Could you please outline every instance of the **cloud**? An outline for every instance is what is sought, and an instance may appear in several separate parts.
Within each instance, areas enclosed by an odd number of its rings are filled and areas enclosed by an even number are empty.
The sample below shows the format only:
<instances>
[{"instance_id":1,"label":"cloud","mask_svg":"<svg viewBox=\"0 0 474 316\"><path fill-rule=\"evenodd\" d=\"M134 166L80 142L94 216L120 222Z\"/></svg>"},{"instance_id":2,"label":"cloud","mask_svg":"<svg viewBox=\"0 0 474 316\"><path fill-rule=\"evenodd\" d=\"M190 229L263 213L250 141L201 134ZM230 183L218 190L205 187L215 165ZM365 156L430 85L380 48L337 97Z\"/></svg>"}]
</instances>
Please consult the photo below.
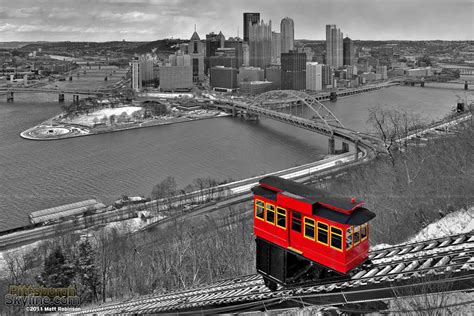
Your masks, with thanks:
<instances>
[{"instance_id":1,"label":"cloud","mask_svg":"<svg viewBox=\"0 0 474 316\"><path fill-rule=\"evenodd\" d=\"M128 22L139 22L137 23L145 22L149 22L158 19L159 16L156 14L146 13L137 11L134 11L130 12L120 13L106 12L102 12L94 16L100 19L111 20L109 21Z\"/></svg>"}]
</instances>

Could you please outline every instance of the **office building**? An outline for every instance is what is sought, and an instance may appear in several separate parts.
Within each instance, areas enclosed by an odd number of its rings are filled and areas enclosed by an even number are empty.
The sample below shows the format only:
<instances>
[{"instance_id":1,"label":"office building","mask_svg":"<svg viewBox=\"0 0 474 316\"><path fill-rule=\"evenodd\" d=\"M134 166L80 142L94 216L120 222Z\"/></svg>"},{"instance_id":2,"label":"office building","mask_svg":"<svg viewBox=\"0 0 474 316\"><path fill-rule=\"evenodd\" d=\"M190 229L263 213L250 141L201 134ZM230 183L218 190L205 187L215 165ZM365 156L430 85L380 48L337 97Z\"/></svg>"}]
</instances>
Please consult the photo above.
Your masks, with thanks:
<instances>
[{"instance_id":1,"label":"office building","mask_svg":"<svg viewBox=\"0 0 474 316\"><path fill-rule=\"evenodd\" d=\"M271 21L265 24L263 20L260 23L249 25L249 62L250 66L259 67L264 69L271 64L272 41Z\"/></svg>"},{"instance_id":2,"label":"office building","mask_svg":"<svg viewBox=\"0 0 474 316\"><path fill-rule=\"evenodd\" d=\"M243 55L243 66L248 67L250 63L249 46L248 44L244 42L242 45Z\"/></svg>"},{"instance_id":3,"label":"office building","mask_svg":"<svg viewBox=\"0 0 474 316\"><path fill-rule=\"evenodd\" d=\"M206 34L206 46L205 53L206 51L205 60L205 70L206 74L208 72L209 64L209 58L214 55L218 48L224 48L225 42L225 38L221 31L219 34L214 34L216 33L212 32L208 34Z\"/></svg>"},{"instance_id":4,"label":"office building","mask_svg":"<svg viewBox=\"0 0 474 316\"><path fill-rule=\"evenodd\" d=\"M204 54L204 46L200 39L200 38L196 31L195 31L192 36L188 45L188 53L190 56L193 74L193 82L197 82L199 80L203 80L205 71Z\"/></svg>"},{"instance_id":5,"label":"office building","mask_svg":"<svg viewBox=\"0 0 474 316\"><path fill-rule=\"evenodd\" d=\"M237 79L239 83L243 82L252 81L263 81L264 79L264 70L260 68L256 67L240 67L239 69L239 73L237 77Z\"/></svg>"},{"instance_id":6,"label":"office building","mask_svg":"<svg viewBox=\"0 0 474 316\"><path fill-rule=\"evenodd\" d=\"M376 73L381 75L381 80L384 80L388 78L387 73L387 66L377 66L376 69Z\"/></svg>"},{"instance_id":7,"label":"office building","mask_svg":"<svg viewBox=\"0 0 474 316\"><path fill-rule=\"evenodd\" d=\"M230 49L234 49L235 53L235 56L237 60L237 67L241 67L242 66L244 61L242 60L244 59L243 54L244 56L243 47L243 43L241 39L237 38L230 38L224 42L224 47Z\"/></svg>"},{"instance_id":8,"label":"office building","mask_svg":"<svg viewBox=\"0 0 474 316\"><path fill-rule=\"evenodd\" d=\"M307 62L306 65L306 90L318 91L322 90L322 65L314 62Z\"/></svg>"},{"instance_id":9,"label":"office building","mask_svg":"<svg viewBox=\"0 0 474 316\"><path fill-rule=\"evenodd\" d=\"M311 47L298 47L297 51L301 53L305 53L306 55L306 59L308 62L312 62L315 54Z\"/></svg>"},{"instance_id":10,"label":"office building","mask_svg":"<svg viewBox=\"0 0 474 316\"><path fill-rule=\"evenodd\" d=\"M334 82L334 75L331 66L327 65L322 65L322 83L323 89L329 88L333 88Z\"/></svg>"},{"instance_id":11,"label":"office building","mask_svg":"<svg viewBox=\"0 0 474 316\"><path fill-rule=\"evenodd\" d=\"M280 64L281 50L281 45L282 47L281 40L281 33L273 32L272 33L272 40L271 45L272 43L271 62L273 64Z\"/></svg>"},{"instance_id":12,"label":"office building","mask_svg":"<svg viewBox=\"0 0 474 316\"><path fill-rule=\"evenodd\" d=\"M209 67L212 68L217 66L221 66L233 68L237 69L238 67L238 63L235 50L234 48L220 48L216 50L215 55L210 57L209 60Z\"/></svg>"},{"instance_id":13,"label":"office building","mask_svg":"<svg viewBox=\"0 0 474 316\"><path fill-rule=\"evenodd\" d=\"M266 81L248 81L246 82L242 82L238 85L240 85L240 92L243 94L255 95L263 93L272 90L272 82Z\"/></svg>"},{"instance_id":14,"label":"office building","mask_svg":"<svg viewBox=\"0 0 474 316\"><path fill-rule=\"evenodd\" d=\"M281 90L305 90L306 86L306 53L299 53L293 50L287 53L281 53Z\"/></svg>"},{"instance_id":15,"label":"office building","mask_svg":"<svg viewBox=\"0 0 474 316\"><path fill-rule=\"evenodd\" d=\"M353 43L351 39L349 37L345 37L343 41L343 65L349 65L351 66L355 64L354 51Z\"/></svg>"},{"instance_id":16,"label":"office building","mask_svg":"<svg viewBox=\"0 0 474 316\"><path fill-rule=\"evenodd\" d=\"M153 60L149 59L145 59L144 57L135 57L132 61L132 73L131 88L136 91L140 91L142 88L144 82L149 81L154 79L154 75L153 66L154 65Z\"/></svg>"},{"instance_id":17,"label":"office building","mask_svg":"<svg viewBox=\"0 0 474 316\"><path fill-rule=\"evenodd\" d=\"M291 18L287 17L286 17L282 19L281 24L281 53L287 53L291 50L294 50L294 22Z\"/></svg>"},{"instance_id":18,"label":"office building","mask_svg":"<svg viewBox=\"0 0 474 316\"><path fill-rule=\"evenodd\" d=\"M270 82L272 82L272 90L277 90L281 89L281 67L279 66L270 66L272 67L267 67L265 71L266 80Z\"/></svg>"},{"instance_id":19,"label":"office building","mask_svg":"<svg viewBox=\"0 0 474 316\"><path fill-rule=\"evenodd\" d=\"M243 41L247 43L249 43L249 26L251 25L258 24L260 21L260 14L258 13L243 13L243 30L244 32L243 37Z\"/></svg>"},{"instance_id":20,"label":"office building","mask_svg":"<svg viewBox=\"0 0 474 316\"><path fill-rule=\"evenodd\" d=\"M165 66L160 67L160 89L163 91L178 91L189 90L193 88L193 68L191 60L191 55L185 54L179 50L175 54L169 55L169 59Z\"/></svg>"},{"instance_id":21,"label":"office building","mask_svg":"<svg viewBox=\"0 0 474 316\"><path fill-rule=\"evenodd\" d=\"M343 66L343 35L339 28L336 27L336 25L326 25L326 64L334 67L338 68Z\"/></svg>"},{"instance_id":22,"label":"office building","mask_svg":"<svg viewBox=\"0 0 474 316\"><path fill-rule=\"evenodd\" d=\"M193 87L193 77L192 66L189 65L185 66L164 66L160 68L160 89L163 91L178 91L191 90Z\"/></svg>"},{"instance_id":23,"label":"office building","mask_svg":"<svg viewBox=\"0 0 474 316\"><path fill-rule=\"evenodd\" d=\"M238 88L237 79L237 69L228 67L219 66L210 68L210 84L212 89L217 90L223 90L227 91L231 90L235 90Z\"/></svg>"}]
</instances>

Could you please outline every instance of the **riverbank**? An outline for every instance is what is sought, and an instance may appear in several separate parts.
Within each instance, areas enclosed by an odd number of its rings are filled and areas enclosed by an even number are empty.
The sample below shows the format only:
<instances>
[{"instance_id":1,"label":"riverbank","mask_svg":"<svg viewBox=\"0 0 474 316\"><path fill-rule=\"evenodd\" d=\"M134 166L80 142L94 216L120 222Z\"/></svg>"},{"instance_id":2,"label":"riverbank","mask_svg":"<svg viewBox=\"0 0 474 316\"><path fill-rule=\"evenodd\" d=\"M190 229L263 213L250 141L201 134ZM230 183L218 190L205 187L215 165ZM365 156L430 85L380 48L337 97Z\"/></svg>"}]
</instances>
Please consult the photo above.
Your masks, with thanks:
<instances>
[{"instance_id":1,"label":"riverbank","mask_svg":"<svg viewBox=\"0 0 474 316\"><path fill-rule=\"evenodd\" d=\"M91 128L76 124L61 124L53 123L54 119L59 117L61 114L58 115L38 125L24 131L19 134L23 139L44 141L45 140L55 140L66 139L76 137L97 135L107 133L117 132L135 129L182 123L193 121L229 116L231 114L215 111L207 111L199 115L178 117L151 119L147 121L138 122L122 123L118 125L99 127L93 127Z\"/></svg>"}]
</instances>

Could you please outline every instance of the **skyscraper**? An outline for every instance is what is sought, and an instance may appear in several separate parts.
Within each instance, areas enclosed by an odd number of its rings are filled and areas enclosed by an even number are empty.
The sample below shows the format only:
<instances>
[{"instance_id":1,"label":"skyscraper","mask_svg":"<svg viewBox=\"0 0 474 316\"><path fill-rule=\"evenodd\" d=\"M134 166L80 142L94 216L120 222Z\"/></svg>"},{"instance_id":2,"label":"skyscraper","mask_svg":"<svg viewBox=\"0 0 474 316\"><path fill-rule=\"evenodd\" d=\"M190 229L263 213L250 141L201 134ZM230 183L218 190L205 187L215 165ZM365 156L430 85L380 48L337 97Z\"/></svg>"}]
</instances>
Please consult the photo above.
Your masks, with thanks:
<instances>
[{"instance_id":1,"label":"skyscraper","mask_svg":"<svg viewBox=\"0 0 474 316\"><path fill-rule=\"evenodd\" d=\"M305 90L306 86L306 53L299 53L293 50L286 53L281 53L281 90Z\"/></svg>"},{"instance_id":2,"label":"skyscraper","mask_svg":"<svg viewBox=\"0 0 474 316\"><path fill-rule=\"evenodd\" d=\"M206 74L208 72L209 64L209 60L211 56L214 56L218 48L224 48L225 37L224 36L221 31L219 34L214 34L216 33L212 32L208 34L206 34L206 45L205 66L205 70Z\"/></svg>"},{"instance_id":3,"label":"skyscraper","mask_svg":"<svg viewBox=\"0 0 474 316\"><path fill-rule=\"evenodd\" d=\"M273 32L272 33L272 51L271 55L272 63L277 64L281 63L280 62L281 52L281 33Z\"/></svg>"},{"instance_id":4,"label":"skyscraper","mask_svg":"<svg viewBox=\"0 0 474 316\"><path fill-rule=\"evenodd\" d=\"M291 18L287 17L286 17L282 19L281 24L281 53L287 53L291 50L294 50L294 22Z\"/></svg>"},{"instance_id":5,"label":"skyscraper","mask_svg":"<svg viewBox=\"0 0 474 316\"><path fill-rule=\"evenodd\" d=\"M141 90L143 82L145 82L154 79L153 66L153 60L148 59L144 56L139 57L135 57L132 61L132 75L131 86L133 90L137 91Z\"/></svg>"},{"instance_id":6,"label":"skyscraper","mask_svg":"<svg viewBox=\"0 0 474 316\"><path fill-rule=\"evenodd\" d=\"M322 65L315 62L307 62L306 65L306 90L309 90L318 91L322 90Z\"/></svg>"},{"instance_id":7,"label":"skyscraper","mask_svg":"<svg viewBox=\"0 0 474 316\"><path fill-rule=\"evenodd\" d=\"M261 22L253 25L249 25L249 58L250 66L260 67L260 68L264 69L271 64L272 45L272 41L271 20L267 24L262 20Z\"/></svg>"},{"instance_id":8,"label":"skyscraper","mask_svg":"<svg viewBox=\"0 0 474 316\"><path fill-rule=\"evenodd\" d=\"M244 42L250 43L249 42L249 24L251 23L252 25L257 24L260 22L260 14L258 13L244 13L243 16L243 28L244 32L243 37Z\"/></svg>"},{"instance_id":9,"label":"skyscraper","mask_svg":"<svg viewBox=\"0 0 474 316\"><path fill-rule=\"evenodd\" d=\"M336 27L336 25L326 25L326 64L334 67L338 68L343 66L343 35L339 28Z\"/></svg>"},{"instance_id":10,"label":"skyscraper","mask_svg":"<svg viewBox=\"0 0 474 316\"><path fill-rule=\"evenodd\" d=\"M193 81L196 82L200 80L204 79L204 47L197 32L195 31L192 36L188 45L188 52L191 57L191 64L193 68Z\"/></svg>"},{"instance_id":11,"label":"skyscraper","mask_svg":"<svg viewBox=\"0 0 474 316\"><path fill-rule=\"evenodd\" d=\"M230 38L224 42L226 43L224 44L225 48L234 48L235 50L235 55L237 59L237 66L240 67L243 65L243 43L241 39L237 38Z\"/></svg>"},{"instance_id":12,"label":"skyscraper","mask_svg":"<svg viewBox=\"0 0 474 316\"><path fill-rule=\"evenodd\" d=\"M354 65L355 61L354 60L354 56L353 45L352 41L349 37L345 37L343 41L343 65Z\"/></svg>"}]
</instances>

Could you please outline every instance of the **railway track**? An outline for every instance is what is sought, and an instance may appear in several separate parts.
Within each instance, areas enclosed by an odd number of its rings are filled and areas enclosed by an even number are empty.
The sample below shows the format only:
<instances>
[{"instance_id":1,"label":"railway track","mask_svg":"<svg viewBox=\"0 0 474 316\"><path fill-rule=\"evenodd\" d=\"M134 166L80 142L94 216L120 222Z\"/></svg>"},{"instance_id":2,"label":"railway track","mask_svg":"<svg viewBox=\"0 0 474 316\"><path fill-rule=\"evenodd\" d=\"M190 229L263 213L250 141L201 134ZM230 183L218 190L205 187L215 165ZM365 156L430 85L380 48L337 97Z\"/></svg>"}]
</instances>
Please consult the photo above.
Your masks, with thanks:
<instances>
[{"instance_id":1,"label":"railway track","mask_svg":"<svg viewBox=\"0 0 474 316\"><path fill-rule=\"evenodd\" d=\"M79 314L100 313L210 313L267 308L274 306L300 306L306 302L312 304L338 304L362 302L405 296L402 293L415 293L412 291L436 291L442 288L444 292L459 290L474 290L474 234L470 233L462 234L420 242L394 246L373 251L369 255L371 262L365 269L358 271L348 278L331 282L312 283L290 288L282 288L274 292L269 291L265 286L262 277L257 274L223 280L212 284L161 294L152 294L81 311Z\"/></svg>"}]
</instances>

